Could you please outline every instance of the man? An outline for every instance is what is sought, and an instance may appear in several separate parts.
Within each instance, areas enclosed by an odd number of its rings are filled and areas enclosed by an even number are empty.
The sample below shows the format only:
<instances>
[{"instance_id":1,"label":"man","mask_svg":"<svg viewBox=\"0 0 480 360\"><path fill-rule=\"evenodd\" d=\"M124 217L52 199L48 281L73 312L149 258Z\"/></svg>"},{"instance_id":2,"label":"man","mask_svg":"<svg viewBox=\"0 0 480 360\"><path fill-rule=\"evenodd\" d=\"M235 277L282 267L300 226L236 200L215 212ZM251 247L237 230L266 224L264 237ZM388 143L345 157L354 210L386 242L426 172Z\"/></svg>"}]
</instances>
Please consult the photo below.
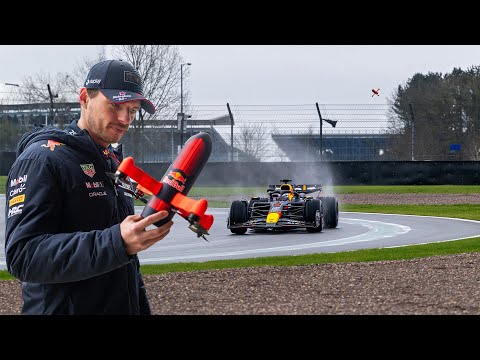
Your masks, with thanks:
<instances>
[{"instance_id":1,"label":"man","mask_svg":"<svg viewBox=\"0 0 480 360\"><path fill-rule=\"evenodd\" d=\"M144 218L134 214L133 198L125 189L116 185L111 176L123 158L120 145L115 149L110 145L120 141L141 108L152 114L156 111L153 104L143 96L142 82L138 71L126 61L109 60L98 63L92 67L80 92L81 116L64 130L48 127L24 135L17 146L17 158L7 177L5 251L8 271L22 282L23 314L97 314L134 315L151 313L139 265L138 252L146 249L165 237L171 229L172 220L159 227L148 226L168 216L165 210Z\"/></svg>"}]
</instances>

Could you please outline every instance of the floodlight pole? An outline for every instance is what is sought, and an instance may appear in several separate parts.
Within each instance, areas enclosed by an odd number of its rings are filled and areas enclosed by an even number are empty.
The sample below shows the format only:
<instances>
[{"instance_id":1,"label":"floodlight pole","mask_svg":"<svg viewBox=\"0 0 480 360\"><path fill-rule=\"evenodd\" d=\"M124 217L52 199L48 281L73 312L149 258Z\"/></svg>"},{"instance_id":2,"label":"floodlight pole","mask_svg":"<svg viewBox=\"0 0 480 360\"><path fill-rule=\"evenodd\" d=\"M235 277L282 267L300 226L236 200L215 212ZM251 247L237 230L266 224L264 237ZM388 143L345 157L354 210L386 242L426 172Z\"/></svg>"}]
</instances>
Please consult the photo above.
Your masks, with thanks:
<instances>
[{"instance_id":1,"label":"floodlight pole","mask_svg":"<svg viewBox=\"0 0 480 360\"><path fill-rule=\"evenodd\" d=\"M320 119L320 162L324 161L323 160L323 139L323 130L322 125L323 121L319 107L318 102L316 104L317 111Z\"/></svg>"},{"instance_id":2,"label":"floodlight pole","mask_svg":"<svg viewBox=\"0 0 480 360\"><path fill-rule=\"evenodd\" d=\"M325 121L329 123L332 127L335 127L337 122L336 120L323 119L319 108L318 102L317 101L316 106L320 121L320 161L323 161L323 153L322 155L323 147L323 126L322 128L323 121Z\"/></svg>"},{"instance_id":3,"label":"floodlight pole","mask_svg":"<svg viewBox=\"0 0 480 360\"><path fill-rule=\"evenodd\" d=\"M183 66L186 65L190 66L192 64L190 63L182 63L181 66L181 90L180 99L181 103L180 105L181 121L180 132L181 130L180 143L180 149L183 148L184 138L184 124L185 118L183 110Z\"/></svg>"},{"instance_id":4,"label":"floodlight pole","mask_svg":"<svg viewBox=\"0 0 480 360\"><path fill-rule=\"evenodd\" d=\"M49 84L47 84L47 86L49 94L51 109L51 124L54 125L54 114L53 97L58 98L58 94L54 95L52 94L51 89Z\"/></svg>"}]
</instances>

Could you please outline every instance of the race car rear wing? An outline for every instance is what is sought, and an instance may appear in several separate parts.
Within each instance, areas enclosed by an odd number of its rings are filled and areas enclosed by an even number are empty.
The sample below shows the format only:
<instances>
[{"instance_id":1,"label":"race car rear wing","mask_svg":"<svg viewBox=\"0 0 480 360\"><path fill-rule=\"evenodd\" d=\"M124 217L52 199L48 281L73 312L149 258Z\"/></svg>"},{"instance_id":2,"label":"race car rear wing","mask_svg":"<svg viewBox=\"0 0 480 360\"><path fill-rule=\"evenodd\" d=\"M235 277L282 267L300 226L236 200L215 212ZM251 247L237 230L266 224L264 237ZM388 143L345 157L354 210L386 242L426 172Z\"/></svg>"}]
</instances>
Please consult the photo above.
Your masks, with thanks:
<instances>
[{"instance_id":1,"label":"race car rear wing","mask_svg":"<svg viewBox=\"0 0 480 360\"><path fill-rule=\"evenodd\" d=\"M301 184L299 185L291 184L295 192L299 192L307 194L319 191L323 190L322 189L322 185L318 184ZM275 184L273 185L268 185L268 187L267 191L270 190L270 191L275 190L280 190L282 185L285 185L283 184Z\"/></svg>"}]
</instances>

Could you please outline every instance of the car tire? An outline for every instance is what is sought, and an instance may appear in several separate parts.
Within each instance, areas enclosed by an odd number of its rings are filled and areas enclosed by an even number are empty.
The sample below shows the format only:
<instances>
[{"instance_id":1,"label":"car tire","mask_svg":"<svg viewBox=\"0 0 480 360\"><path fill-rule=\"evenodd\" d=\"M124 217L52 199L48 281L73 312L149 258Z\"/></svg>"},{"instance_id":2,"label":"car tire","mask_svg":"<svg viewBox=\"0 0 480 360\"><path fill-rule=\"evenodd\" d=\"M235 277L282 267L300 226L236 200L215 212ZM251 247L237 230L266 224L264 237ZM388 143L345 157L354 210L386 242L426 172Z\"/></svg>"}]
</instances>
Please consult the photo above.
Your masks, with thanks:
<instances>
[{"instance_id":1,"label":"car tire","mask_svg":"<svg viewBox=\"0 0 480 360\"><path fill-rule=\"evenodd\" d=\"M306 201L305 206L304 215L304 219L306 222L315 223L316 221L316 217L319 216L319 227L306 227L307 232L314 233L322 231L323 227L323 221L322 217L323 217L322 201L318 199L314 199Z\"/></svg>"},{"instance_id":2,"label":"car tire","mask_svg":"<svg viewBox=\"0 0 480 360\"><path fill-rule=\"evenodd\" d=\"M229 226L243 223L247 221L247 203L243 201L239 200L235 200L231 204L229 216ZM247 229L246 227L242 227L238 228L229 228L232 233L241 235L246 233Z\"/></svg>"},{"instance_id":3,"label":"car tire","mask_svg":"<svg viewBox=\"0 0 480 360\"><path fill-rule=\"evenodd\" d=\"M335 197L329 196L323 198L324 213L325 227L330 228L336 228L338 224L339 215L338 206L338 201Z\"/></svg>"}]
</instances>

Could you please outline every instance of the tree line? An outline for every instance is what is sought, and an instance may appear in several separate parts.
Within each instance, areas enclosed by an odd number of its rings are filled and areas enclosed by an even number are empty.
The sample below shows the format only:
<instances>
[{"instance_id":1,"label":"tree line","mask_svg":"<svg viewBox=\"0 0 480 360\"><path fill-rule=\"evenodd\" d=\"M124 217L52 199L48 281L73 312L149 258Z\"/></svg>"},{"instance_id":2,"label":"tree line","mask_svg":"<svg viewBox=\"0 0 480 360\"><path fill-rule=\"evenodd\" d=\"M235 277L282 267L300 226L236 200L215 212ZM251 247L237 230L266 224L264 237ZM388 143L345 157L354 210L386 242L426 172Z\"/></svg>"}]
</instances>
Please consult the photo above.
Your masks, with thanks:
<instances>
[{"instance_id":1,"label":"tree line","mask_svg":"<svg viewBox=\"0 0 480 360\"><path fill-rule=\"evenodd\" d=\"M404 85L399 85L389 102L390 108L389 112L390 154L393 158L401 160L451 160L478 161L480 156L480 66L473 66L464 70L455 67L451 73L428 72L426 75L417 73L406 81Z\"/></svg>"}]
</instances>

